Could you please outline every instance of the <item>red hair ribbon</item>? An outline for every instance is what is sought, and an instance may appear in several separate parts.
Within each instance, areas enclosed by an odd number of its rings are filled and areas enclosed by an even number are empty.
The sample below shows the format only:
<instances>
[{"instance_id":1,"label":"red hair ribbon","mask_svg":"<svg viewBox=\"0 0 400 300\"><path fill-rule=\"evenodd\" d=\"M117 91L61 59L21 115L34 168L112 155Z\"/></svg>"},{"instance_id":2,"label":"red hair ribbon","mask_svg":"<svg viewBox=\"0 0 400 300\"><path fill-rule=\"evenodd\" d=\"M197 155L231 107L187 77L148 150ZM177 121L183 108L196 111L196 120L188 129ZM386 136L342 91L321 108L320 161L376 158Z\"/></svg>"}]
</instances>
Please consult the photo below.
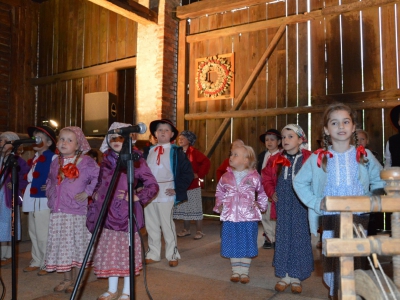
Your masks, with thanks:
<instances>
[{"instance_id":1,"label":"red hair ribbon","mask_svg":"<svg viewBox=\"0 0 400 300\"><path fill-rule=\"evenodd\" d=\"M331 159L333 156L333 154L332 153L328 151L323 149L324 148L321 148L317 150L313 153L318 155L317 163L318 167L321 167L322 160L324 156L329 156Z\"/></svg>"},{"instance_id":2,"label":"red hair ribbon","mask_svg":"<svg viewBox=\"0 0 400 300\"><path fill-rule=\"evenodd\" d=\"M160 163L160 157L164 152L164 148L161 146L157 146L154 150L155 152L158 151L156 162L158 166Z\"/></svg>"},{"instance_id":3,"label":"red hair ribbon","mask_svg":"<svg viewBox=\"0 0 400 300\"><path fill-rule=\"evenodd\" d=\"M70 163L61 168L62 173L65 175L63 176L70 179L74 179L79 177L79 170L74 163ZM58 184L60 184L62 180L61 176L57 176L58 182Z\"/></svg>"},{"instance_id":4,"label":"red hair ribbon","mask_svg":"<svg viewBox=\"0 0 400 300\"><path fill-rule=\"evenodd\" d=\"M280 154L279 155L276 160L274 160L272 164L272 168L275 168L276 165L281 164L286 167L290 167L291 165L290 161L284 156Z\"/></svg>"},{"instance_id":5,"label":"red hair ribbon","mask_svg":"<svg viewBox=\"0 0 400 300\"><path fill-rule=\"evenodd\" d=\"M364 157L367 157L368 154L367 153L364 147L365 146L360 145L357 147L356 154L356 158L357 162L360 162L361 153L362 155L363 153Z\"/></svg>"}]
</instances>

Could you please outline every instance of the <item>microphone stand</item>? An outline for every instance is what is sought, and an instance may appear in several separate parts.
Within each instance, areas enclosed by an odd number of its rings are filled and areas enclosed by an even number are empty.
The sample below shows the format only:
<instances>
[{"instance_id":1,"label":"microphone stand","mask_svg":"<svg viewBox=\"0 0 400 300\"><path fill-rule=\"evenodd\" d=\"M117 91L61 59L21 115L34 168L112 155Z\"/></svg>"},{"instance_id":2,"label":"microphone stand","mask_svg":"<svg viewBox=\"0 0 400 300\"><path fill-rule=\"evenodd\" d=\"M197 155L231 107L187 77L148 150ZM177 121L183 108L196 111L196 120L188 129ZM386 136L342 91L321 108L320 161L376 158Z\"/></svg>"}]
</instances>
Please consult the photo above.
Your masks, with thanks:
<instances>
[{"instance_id":1,"label":"microphone stand","mask_svg":"<svg viewBox=\"0 0 400 300\"><path fill-rule=\"evenodd\" d=\"M18 228L17 217L19 212L15 210L16 202L18 198L18 162L15 154L20 144L15 144L17 145L13 145L13 148L6 161L3 169L0 174L0 179L5 177L4 175L9 168L11 168L11 177L12 191L11 214L11 241L12 263L12 300L17 300L17 288L16 290L17 282L17 276L16 269L17 271L16 260L16 242L15 231L18 235ZM5 183L5 178L3 181L4 189L8 189Z\"/></svg>"},{"instance_id":2,"label":"microphone stand","mask_svg":"<svg viewBox=\"0 0 400 300\"><path fill-rule=\"evenodd\" d=\"M124 142L120 153L118 157L117 164L108 188L99 216L95 225L95 228L90 241L78 275L70 299L71 300L75 299L76 293L82 278L90 253L98 234L100 227L103 223L105 214L109 206L109 202L111 197L111 194L114 189L115 184L122 162L126 161L127 170L128 190L129 220L130 244L129 249L130 283L130 294L131 299L135 299L135 286L134 281L135 273L134 250L134 231L132 219L135 218L133 211L133 192L134 174L133 161L137 160L141 157L132 152L132 141L129 134L121 133L124 138ZM128 152L126 155L125 153L128 146Z\"/></svg>"}]
</instances>

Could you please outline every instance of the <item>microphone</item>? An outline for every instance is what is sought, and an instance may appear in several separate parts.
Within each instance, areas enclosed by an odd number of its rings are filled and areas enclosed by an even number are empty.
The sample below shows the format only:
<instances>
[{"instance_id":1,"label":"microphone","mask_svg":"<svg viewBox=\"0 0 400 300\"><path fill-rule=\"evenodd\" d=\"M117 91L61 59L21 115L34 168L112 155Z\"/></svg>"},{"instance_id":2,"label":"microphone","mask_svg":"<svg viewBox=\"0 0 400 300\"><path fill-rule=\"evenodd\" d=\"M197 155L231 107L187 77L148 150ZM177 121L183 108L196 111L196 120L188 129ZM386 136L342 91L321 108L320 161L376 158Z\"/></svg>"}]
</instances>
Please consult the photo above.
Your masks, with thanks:
<instances>
[{"instance_id":1,"label":"microphone","mask_svg":"<svg viewBox=\"0 0 400 300\"><path fill-rule=\"evenodd\" d=\"M147 130L147 126L143 123L137 123L139 124L127 127L119 128L108 131L107 135L108 134L121 134L119 135L126 134L135 133L144 134Z\"/></svg>"},{"instance_id":2,"label":"microphone","mask_svg":"<svg viewBox=\"0 0 400 300\"><path fill-rule=\"evenodd\" d=\"M40 137L31 137L33 138L26 139L22 139L11 141L6 142L5 144L19 145L24 144L40 144L42 142L42 138Z\"/></svg>"}]
</instances>

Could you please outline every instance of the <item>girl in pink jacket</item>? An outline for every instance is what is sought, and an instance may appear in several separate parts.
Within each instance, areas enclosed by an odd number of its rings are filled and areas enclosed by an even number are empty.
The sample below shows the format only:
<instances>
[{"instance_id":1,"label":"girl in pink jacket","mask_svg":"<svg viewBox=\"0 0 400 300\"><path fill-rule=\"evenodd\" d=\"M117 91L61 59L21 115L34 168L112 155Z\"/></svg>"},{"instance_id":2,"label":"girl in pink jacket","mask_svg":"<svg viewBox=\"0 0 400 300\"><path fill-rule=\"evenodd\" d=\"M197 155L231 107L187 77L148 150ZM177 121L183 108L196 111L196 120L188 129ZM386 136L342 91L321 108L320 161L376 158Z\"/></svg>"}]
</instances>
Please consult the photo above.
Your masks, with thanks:
<instances>
[{"instance_id":1,"label":"girl in pink jacket","mask_svg":"<svg viewBox=\"0 0 400 300\"><path fill-rule=\"evenodd\" d=\"M232 275L230 279L233 282L240 282L244 284L248 283L250 280L248 275L251 262L251 258L258 255L257 239L258 229L258 223L261 219L261 212L265 211L268 205L267 198L261 183L261 178L256 169L256 159L254 151L250 146L241 146L231 150L231 154L229 160L230 167L227 168L227 172L223 174L217 186L216 195L216 203L213 211L221 214L220 219L222 221L221 236L221 255L231 259Z\"/></svg>"}]
</instances>

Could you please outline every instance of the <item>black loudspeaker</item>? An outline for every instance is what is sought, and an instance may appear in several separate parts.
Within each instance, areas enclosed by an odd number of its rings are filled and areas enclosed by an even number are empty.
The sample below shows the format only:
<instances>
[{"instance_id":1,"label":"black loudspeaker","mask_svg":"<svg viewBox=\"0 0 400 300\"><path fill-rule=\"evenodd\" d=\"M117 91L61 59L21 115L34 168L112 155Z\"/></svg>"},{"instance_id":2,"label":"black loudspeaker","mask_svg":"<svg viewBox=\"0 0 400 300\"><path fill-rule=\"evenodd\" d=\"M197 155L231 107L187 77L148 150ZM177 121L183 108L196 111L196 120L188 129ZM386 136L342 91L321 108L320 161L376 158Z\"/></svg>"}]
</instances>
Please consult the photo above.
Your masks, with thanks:
<instances>
[{"instance_id":1,"label":"black loudspeaker","mask_svg":"<svg viewBox=\"0 0 400 300\"><path fill-rule=\"evenodd\" d=\"M111 124L117 120L117 95L107 92L97 92L95 93L89 93L85 94L84 105L84 121L83 131L86 136L102 136L106 135Z\"/></svg>"}]
</instances>

